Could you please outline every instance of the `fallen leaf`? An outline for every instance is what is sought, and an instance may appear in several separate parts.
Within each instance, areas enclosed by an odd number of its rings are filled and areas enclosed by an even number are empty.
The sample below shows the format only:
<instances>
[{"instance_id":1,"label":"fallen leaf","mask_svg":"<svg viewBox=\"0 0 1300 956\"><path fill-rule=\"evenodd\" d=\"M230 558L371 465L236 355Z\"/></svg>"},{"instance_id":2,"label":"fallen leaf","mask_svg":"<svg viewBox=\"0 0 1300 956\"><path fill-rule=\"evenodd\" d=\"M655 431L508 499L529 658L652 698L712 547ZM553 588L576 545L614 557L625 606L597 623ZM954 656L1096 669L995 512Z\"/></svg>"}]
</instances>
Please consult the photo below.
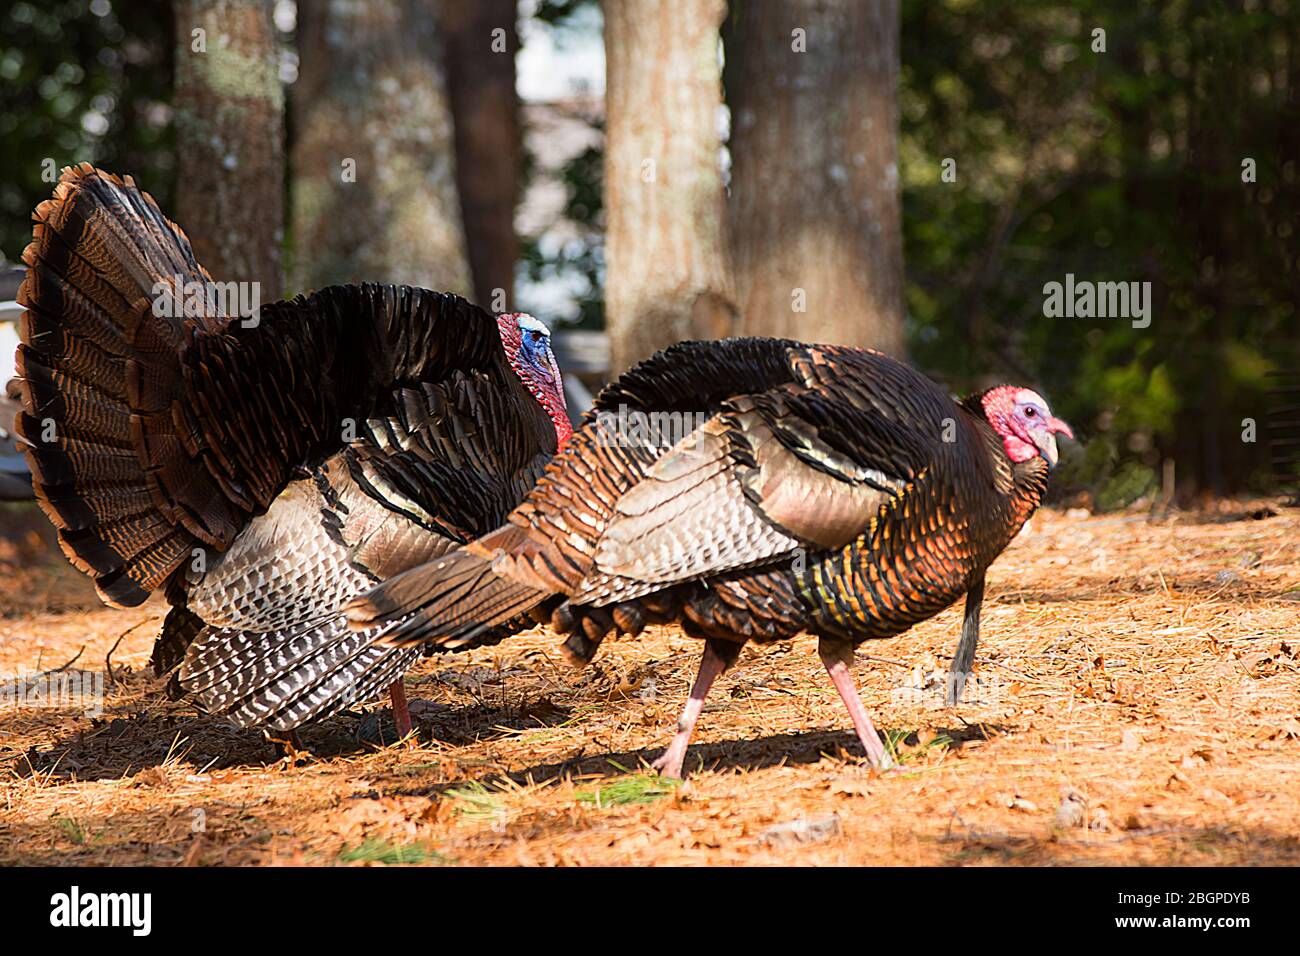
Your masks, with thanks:
<instances>
[{"instance_id":1,"label":"fallen leaf","mask_svg":"<svg viewBox=\"0 0 1300 956\"><path fill-rule=\"evenodd\" d=\"M825 842L842 834L842 827L838 813L824 816L809 818L803 818L774 825L767 828L758 835L759 842L769 846L784 847Z\"/></svg>"},{"instance_id":2,"label":"fallen leaf","mask_svg":"<svg viewBox=\"0 0 1300 956\"><path fill-rule=\"evenodd\" d=\"M1082 827L1085 821L1086 801L1082 794L1072 788L1067 787L1062 789L1062 797L1054 816L1054 825L1061 829L1066 829Z\"/></svg>"},{"instance_id":3,"label":"fallen leaf","mask_svg":"<svg viewBox=\"0 0 1300 956\"><path fill-rule=\"evenodd\" d=\"M870 791L865 781L854 777L844 776L831 781L829 788L831 793L854 797L865 797L870 795Z\"/></svg>"},{"instance_id":4,"label":"fallen leaf","mask_svg":"<svg viewBox=\"0 0 1300 956\"><path fill-rule=\"evenodd\" d=\"M1142 816L1139 812L1131 812L1126 816L1121 828L1128 831L1148 829L1148 825Z\"/></svg>"}]
</instances>

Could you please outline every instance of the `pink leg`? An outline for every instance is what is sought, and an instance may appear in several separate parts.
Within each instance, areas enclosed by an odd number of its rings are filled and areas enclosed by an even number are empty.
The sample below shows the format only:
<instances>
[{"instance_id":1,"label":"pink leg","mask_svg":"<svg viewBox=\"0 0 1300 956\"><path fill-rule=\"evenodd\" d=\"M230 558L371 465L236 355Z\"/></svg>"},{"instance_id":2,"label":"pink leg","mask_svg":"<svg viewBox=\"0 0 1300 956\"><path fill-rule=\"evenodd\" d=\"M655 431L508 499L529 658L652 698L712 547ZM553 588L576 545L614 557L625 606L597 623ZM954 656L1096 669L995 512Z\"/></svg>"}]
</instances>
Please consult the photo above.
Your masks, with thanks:
<instances>
[{"instance_id":1,"label":"pink leg","mask_svg":"<svg viewBox=\"0 0 1300 956\"><path fill-rule=\"evenodd\" d=\"M411 737L413 726L406 697L403 679L399 679L390 686L390 695L394 722L399 739L406 739L408 747L413 747L417 745L415 739Z\"/></svg>"},{"instance_id":2,"label":"pink leg","mask_svg":"<svg viewBox=\"0 0 1300 956\"><path fill-rule=\"evenodd\" d=\"M714 680L728 668L738 654L740 645L708 640L697 675L688 700L679 719L677 732L665 753L652 764L664 777L681 778L684 759L694 728ZM716 644L723 644L721 652Z\"/></svg>"},{"instance_id":3,"label":"pink leg","mask_svg":"<svg viewBox=\"0 0 1300 956\"><path fill-rule=\"evenodd\" d=\"M853 647L846 642L823 639L819 643L819 654L833 683L848 711L871 766L877 770L888 769L890 765L881 740L861 702L849 665L853 657Z\"/></svg>"}]
</instances>

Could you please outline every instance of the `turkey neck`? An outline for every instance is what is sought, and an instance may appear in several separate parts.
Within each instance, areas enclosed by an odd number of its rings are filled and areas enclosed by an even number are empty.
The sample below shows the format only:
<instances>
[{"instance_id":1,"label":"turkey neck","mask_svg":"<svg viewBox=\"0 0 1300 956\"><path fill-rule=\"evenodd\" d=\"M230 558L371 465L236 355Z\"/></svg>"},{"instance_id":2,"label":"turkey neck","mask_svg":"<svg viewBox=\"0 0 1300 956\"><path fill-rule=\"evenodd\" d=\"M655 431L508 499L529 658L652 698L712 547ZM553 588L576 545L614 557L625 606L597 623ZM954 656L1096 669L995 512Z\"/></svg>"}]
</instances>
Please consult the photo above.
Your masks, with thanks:
<instances>
[{"instance_id":1,"label":"turkey neck","mask_svg":"<svg viewBox=\"0 0 1300 956\"><path fill-rule=\"evenodd\" d=\"M994 525L993 534L986 543L993 549L979 570L986 568L1016 536L1029 518L1040 505L1049 483L1050 467L1040 455L1020 463L1012 462L1005 452L1001 439L985 419L971 413L971 421L979 436L984 454L993 467L995 496L1003 505L1002 521Z\"/></svg>"},{"instance_id":2,"label":"turkey neck","mask_svg":"<svg viewBox=\"0 0 1300 956\"><path fill-rule=\"evenodd\" d=\"M805 570L794 569L799 587L821 631L855 641L893 636L939 612L959 599L1009 543L1038 506L1047 487L1049 467L1039 456L1017 465L1008 458L996 433L982 418L966 412L949 467L927 469L901 494L883 505L867 530L845 548L810 556Z\"/></svg>"}]
</instances>

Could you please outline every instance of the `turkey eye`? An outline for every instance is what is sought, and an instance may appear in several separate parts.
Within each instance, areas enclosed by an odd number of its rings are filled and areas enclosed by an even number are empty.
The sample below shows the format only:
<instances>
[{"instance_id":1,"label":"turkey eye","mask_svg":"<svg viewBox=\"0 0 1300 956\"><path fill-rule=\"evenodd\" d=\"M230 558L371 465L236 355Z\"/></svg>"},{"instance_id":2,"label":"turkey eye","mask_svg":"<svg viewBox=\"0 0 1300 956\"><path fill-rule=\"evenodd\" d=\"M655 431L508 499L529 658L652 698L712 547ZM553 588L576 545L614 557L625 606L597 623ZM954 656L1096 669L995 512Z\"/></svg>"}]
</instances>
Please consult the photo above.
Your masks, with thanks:
<instances>
[{"instance_id":1,"label":"turkey eye","mask_svg":"<svg viewBox=\"0 0 1300 956\"><path fill-rule=\"evenodd\" d=\"M1025 408L1025 416L1029 418L1033 418L1036 414L1036 410L1032 407Z\"/></svg>"}]
</instances>

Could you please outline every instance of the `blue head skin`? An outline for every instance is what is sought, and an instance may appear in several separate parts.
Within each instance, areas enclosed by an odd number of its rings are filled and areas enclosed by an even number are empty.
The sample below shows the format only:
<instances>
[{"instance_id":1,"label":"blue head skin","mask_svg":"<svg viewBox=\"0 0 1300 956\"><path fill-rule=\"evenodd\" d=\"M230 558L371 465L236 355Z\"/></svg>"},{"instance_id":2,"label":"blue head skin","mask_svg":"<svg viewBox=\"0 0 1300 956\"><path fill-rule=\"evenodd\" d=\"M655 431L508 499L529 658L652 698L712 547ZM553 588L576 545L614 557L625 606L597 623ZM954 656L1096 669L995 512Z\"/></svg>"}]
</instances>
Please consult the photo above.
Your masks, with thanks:
<instances>
[{"instance_id":1,"label":"blue head skin","mask_svg":"<svg viewBox=\"0 0 1300 956\"><path fill-rule=\"evenodd\" d=\"M521 357L541 374L549 373L553 361L550 344L550 331L541 321L527 314L518 314L517 319L521 338L520 347Z\"/></svg>"}]
</instances>

